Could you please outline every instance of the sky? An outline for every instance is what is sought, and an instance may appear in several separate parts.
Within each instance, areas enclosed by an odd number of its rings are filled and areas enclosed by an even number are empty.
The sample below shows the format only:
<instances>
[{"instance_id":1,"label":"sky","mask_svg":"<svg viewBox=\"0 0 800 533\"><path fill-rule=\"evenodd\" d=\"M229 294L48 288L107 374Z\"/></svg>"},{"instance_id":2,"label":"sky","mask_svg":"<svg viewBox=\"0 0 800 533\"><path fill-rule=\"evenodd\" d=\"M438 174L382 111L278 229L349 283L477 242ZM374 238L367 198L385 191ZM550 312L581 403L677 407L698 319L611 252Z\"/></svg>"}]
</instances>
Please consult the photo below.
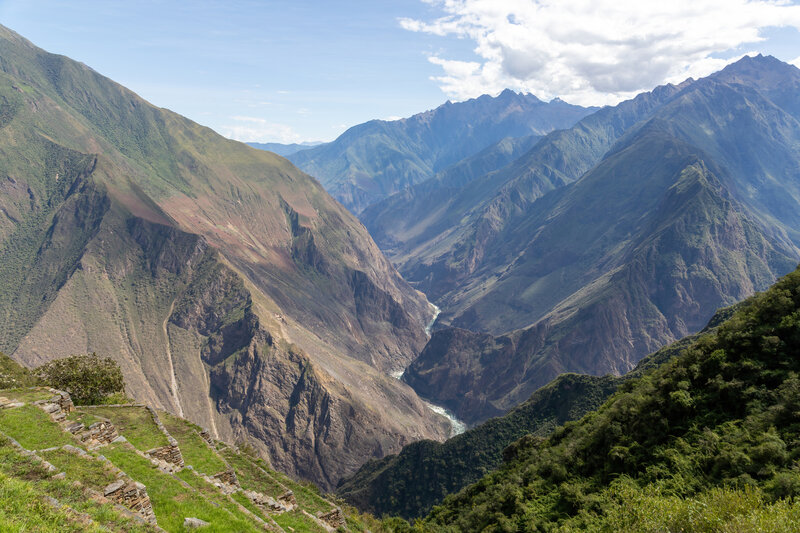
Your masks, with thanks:
<instances>
[{"instance_id":1,"label":"sky","mask_svg":"<svg viewBox=\"0 0 800 533\"><path fill-rule=\"evenodd\" d=\"M48 51L69 56L124 85L156 105L169 108L236 140L285 143L332 140L351 126L373 119L396 119L436 107L447 100L458 101L509 88L549 100L557 96L569 102L584 105L611 105L662 83L706 76L745 54L765 53L800 66L800 0L443 0L159 0L0 0L0 22Z\"/></svg>"}]
</instances>

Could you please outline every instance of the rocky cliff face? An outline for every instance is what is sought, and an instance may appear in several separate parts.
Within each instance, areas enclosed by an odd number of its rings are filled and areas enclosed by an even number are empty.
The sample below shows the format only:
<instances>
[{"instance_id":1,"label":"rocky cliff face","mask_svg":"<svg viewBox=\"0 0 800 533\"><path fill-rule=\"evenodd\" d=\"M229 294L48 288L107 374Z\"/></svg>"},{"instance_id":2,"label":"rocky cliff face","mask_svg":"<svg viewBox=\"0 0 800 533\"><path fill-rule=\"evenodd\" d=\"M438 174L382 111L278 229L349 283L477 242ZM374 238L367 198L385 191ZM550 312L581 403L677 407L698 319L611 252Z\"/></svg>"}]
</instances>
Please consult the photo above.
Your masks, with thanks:
<instances>
[{"instance_id":1,"label":"rocky cliff face","mask_svg":"<svg viewBox=\"0 0 800 533\"><path fill-rule=\"evenodd\" d=\"M409 363L427 341L423 328L431 313L425 297L408 286L379 251L362 226L314 181L282 158L222 138L206 128L152 105L81 64L43 52L12 32L0 28L0 177L0 347L28 366L70 354L94 351L114 357L121 365L131 394L141 401L181 414L228 439L248 438L286 472L309 477L329 489L341 475L354 470L366 456L381 456L416 438L442 438L448 434L448 422L427 409L409 387L384 375Z\"/></svg>"}]
</instances>

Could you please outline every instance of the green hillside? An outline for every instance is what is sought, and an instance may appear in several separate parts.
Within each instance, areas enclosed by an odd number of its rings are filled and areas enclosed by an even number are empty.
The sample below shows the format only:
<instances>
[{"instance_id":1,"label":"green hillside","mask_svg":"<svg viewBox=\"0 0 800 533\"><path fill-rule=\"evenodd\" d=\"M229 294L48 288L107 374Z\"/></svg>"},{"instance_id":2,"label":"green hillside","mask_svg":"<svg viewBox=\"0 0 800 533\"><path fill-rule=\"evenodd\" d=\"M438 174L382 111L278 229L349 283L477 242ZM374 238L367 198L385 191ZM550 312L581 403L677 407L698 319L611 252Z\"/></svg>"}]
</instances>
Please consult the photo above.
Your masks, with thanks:
<instances>
[{"instance_id":1,"label":"green hillside","mask_svg":"<svg viewBox=\"0 0 800 533\"><path fill-rule=\"evenodd\" d=\"M506 450L504 466L448 499L425 519L423 529L457 531L797 531L800 526L800 475L797 471L800 431L800 268L766 291L747 300L718 328L698 336L680 355L628 382L599 409L576 422L567 423L545 439L527 436Z\"/></svg>"},{"instance_id":2,"label":"green hillside","mask_svg":"<svg viewBox=\"0 0 800 533\"><path fill-rule=\"evenodd\" d=\"M379 516L396 515L408 518L423 516L448 495L457 491L497 468L502 463L502 452L509 444L527 434L546 436L557 426L567 421L576 419L599 406L619 385L621 379L610 376L600 377L572 374L565 374L539 390L526 402L505 415L488 421L442 443L426 440L406 445L399 454L368 462L354 475L344 480L335 492L354 506Z\"/></svg>"},{"instance_id":3,"label":"green hillside","mask_svg":"<svg viewBox=\"0 0 800 533\"><path fill-rule=\"evenodd\" d=\"M206 522L201 531L262 531L289 532L364 531L375 528L376 522L324 498L313 485L298 483L272 469L246 447L241 448L212 439L208 433L184 419L137 404L108 406L75 406L45 387L21 388L0 389L0 530L7 531L61 532L66 531L185 531L189 528L185 520L192 518Z\"/></svg>"},{"instance_id":4,"label":"green hillside","mask_svg":"<svg viewBox=\"0 0 800 533\"><path fill-rule=\"evenodd\" d=\"M529 399L503 416L493 418L442 443L427 440L409 444L398 454L367 462L356 474L344 480L337 488L336 493L352 504L377 516L398 515L407 518L415 518L426 514L449 494L455 493L502 465L504 449L526 434L545 438L557 427L569 421L576 420L599 407L624 383L649 371L679 354L698 337L693 335L667 346L643 359L634 370L622 376L596 376L576 374L563 374L531 395ZM732 315L737 305L719 310L702 333L712 331Z\"/></svg>"}]
</instances>

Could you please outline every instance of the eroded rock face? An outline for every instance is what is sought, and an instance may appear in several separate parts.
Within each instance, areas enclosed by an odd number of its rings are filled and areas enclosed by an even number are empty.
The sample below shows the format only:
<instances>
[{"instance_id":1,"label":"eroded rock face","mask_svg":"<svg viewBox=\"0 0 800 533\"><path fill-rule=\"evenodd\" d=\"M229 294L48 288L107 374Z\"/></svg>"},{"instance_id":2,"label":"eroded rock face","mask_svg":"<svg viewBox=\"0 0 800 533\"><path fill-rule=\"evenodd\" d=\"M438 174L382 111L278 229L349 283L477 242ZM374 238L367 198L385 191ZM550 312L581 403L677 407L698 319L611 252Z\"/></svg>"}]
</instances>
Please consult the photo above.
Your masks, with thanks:
<instances>
[{"instance_id":1,"label":"eroded rock face","mask_svg":"<svg viewBox=\"0 0 800 533\"><path fill-rule=\"evenodd\" d=\"M261 336L229 365L220 365L212 369L212 390L222 413L230 416L233 436L249 436L265 450L274 467L302 478L315 480L326 489L332 489L340 478L359 467L365 457L380 457L392 450L399 450L398 443L410 442L402 433L402 426L377 412L365 408L355 396L337 387L328 388L324 385L331 379L295 347L281 345L268 336ZM431 417L427 431L438 431L440 422Z\"/></svg>"},{"instance_id":2,"label":"eroded rock face","mask_svg":"<svg viewBox=\"0 0 800 533\"><path fill-rule=\"evenodd\" d=\"M471 424L502 414L504 410L493 404L503 394L492 387L503 383L505 375L492 375L490 371L502 368L514 368L516 348L511 339L494 337L490 335L457 328L445 328L435 332L417 360L406 369L402 379L416 390L422 397L427 398L453 411L459 419Z\"/></svg>"}]
</instances>

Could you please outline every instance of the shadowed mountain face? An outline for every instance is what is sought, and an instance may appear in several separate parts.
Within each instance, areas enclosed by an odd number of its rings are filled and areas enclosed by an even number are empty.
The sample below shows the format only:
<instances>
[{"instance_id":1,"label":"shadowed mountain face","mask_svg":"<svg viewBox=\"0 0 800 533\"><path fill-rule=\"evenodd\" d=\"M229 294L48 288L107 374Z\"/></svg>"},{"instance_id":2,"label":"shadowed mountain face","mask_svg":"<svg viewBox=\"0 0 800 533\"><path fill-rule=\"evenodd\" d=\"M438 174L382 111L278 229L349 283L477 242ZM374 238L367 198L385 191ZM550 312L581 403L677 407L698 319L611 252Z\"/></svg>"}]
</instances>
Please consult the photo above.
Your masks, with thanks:
<instances>
[{"instance_id":1,"label":"shadowed mountain face","mask_svg":"<svg viewBox=\"0 0 800 533\"><path fill-rule=\"evenodd\" d=\"M375 219L363 218L407 277L432 296L442 309L438 330L403 378L423 396L445 405L470 424L510 409L561 372L625 373L644 355L703 326L715 310L762 289L794 266L800 256L800 125L796 103L800 98L800 70L769 57L747 58L706 79L662 88L588 117L571 129L549 134L518 160L487 177L470 180L427 219L405 224L381 217L401 213L402 200Z\"/></svg>"},{"instance_id":2,"label":"shadowed mountain face","mask_svg":"<svg viewBox=\"0 0 800 533\"><path fill-rule=\"evenodd\" d=\"M438 108L397 121L374 120L351 128L334 141L288 155L289 159L300 168L319 179L323 186L340 202L355 213L393 193L432 177L437 173L507 138L527 137L531 135L543 135L555 129L568 127L594 110L555 100L546 104L530 94L524 95L507 90L496 97L484 96L457 104L448 102Z\"/></svg>"},{"instance_id":3,"label":"shadowed mountain face","mask_svg":"<svg viewBox=\"0 0 800 533\"><path fill-rule=\"evenodd\" d=\"M178 115L153 106L80 63L42 51L9 30L0 27L0 348L27 366L75 353L94 351L114 357L123 368L130 393L139 400L186 416L225 440L248 439L269 455L275 467L332 487L341 476L355 470L367 456L379 457L421 437L442 438L448 433L447 421L429 411L408 386L386 376L387 372L405 367L426 343L424 326L431 314L427 300L403 281L355 218L329 196L316 181L276 155L230 141Z\"/></svg>"}]
</instances>

